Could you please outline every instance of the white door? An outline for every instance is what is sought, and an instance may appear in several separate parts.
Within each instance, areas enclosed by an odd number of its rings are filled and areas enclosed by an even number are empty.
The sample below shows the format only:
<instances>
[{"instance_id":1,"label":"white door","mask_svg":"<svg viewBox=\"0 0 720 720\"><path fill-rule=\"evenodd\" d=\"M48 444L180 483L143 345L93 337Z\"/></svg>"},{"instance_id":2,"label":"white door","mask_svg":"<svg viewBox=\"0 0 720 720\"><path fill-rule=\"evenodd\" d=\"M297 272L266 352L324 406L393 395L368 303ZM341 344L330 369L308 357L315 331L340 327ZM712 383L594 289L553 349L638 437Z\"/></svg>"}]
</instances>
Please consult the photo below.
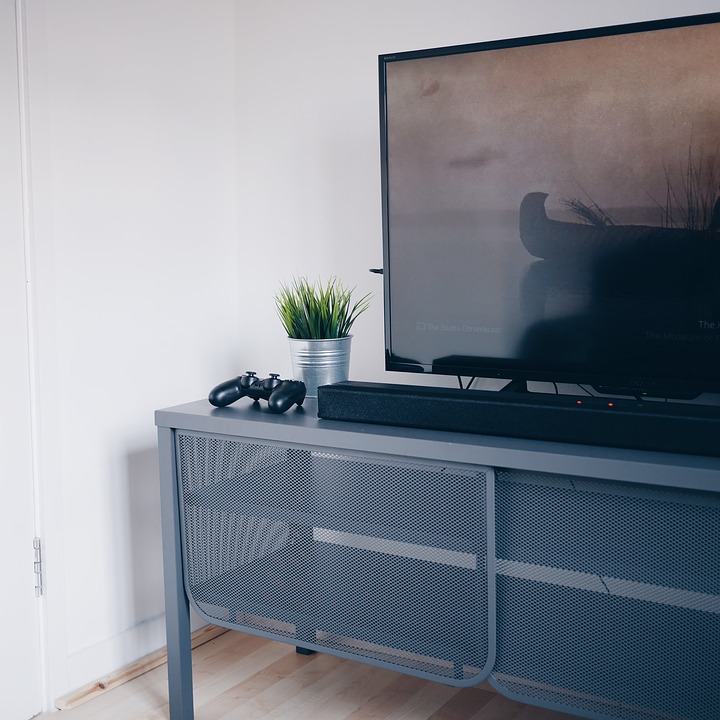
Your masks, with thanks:
<instances>
[{"instance_id":1,"label":"white door","mask_svg":"<svg viewBox=\"0 0 720 720\"><path fill-rule=\"evenodd\" d=\"M25 720L40 712L42 701L38 601L35 594L34 556L33 541L35 534L28 335L28 324L26 307L22 180L15 8L15 0L0 0L0 486L3 492L0 508L0 615L3 625L3 638L0 644L0 713L5 720Z\"/></svg>"}]
</instances>

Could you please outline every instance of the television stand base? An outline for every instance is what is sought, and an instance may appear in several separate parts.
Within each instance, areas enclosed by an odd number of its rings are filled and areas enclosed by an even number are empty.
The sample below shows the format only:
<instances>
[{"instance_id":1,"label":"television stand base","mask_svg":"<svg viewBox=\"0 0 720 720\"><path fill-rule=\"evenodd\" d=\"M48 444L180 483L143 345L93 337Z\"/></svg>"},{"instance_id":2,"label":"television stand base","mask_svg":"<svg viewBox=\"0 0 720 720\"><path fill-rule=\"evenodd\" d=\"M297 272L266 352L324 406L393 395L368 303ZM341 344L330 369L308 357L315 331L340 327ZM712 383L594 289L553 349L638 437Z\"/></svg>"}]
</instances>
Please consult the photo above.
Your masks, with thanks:
<instances>
[{"instance_id":1,"label":"television stand base","mask_svg":"<svg viewBox=\"0 0 720 720\"><path fill-rule=\"evenodd\" d=\"M528 384L526 380L513 379L500 389L500 392L525 393L529 393L532 391L528 388Z\"/></svg>"},{"instance_id":2,"label":"television stand base","mask_svg":"<svg viewBox=\"0 0 720 720\"><path fill-rule=\"evenodd\" d=\"M684 401L696 399L703 392L691 388L677 389L667 386L657 386L643 383L639 384L634 387L628 386L619 386L591 385L596 392L606 395L613 395L628 396L638 398L650 398L676 400L682 400Z\"/></svg>"}]
</instances>

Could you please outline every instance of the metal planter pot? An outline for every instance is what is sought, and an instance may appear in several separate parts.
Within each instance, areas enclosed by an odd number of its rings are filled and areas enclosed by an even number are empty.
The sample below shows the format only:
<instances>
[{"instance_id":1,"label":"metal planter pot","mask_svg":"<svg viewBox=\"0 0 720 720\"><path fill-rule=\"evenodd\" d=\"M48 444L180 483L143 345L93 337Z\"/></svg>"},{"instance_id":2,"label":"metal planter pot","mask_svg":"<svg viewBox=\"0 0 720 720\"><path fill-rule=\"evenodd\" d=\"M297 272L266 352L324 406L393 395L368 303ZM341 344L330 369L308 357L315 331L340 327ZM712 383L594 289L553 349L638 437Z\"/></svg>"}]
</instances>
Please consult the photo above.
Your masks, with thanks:
<instances>
[{"instance_id":1,"label":"metal planter pot","mask_svg":"<svg viewBox=\"0 0 720 720\"><path fill-rule=\"evenodd\" d=\"M294 379L305 383L307 391L307 397L317 397L317 390L319 386L348 380L349 374L350 354L352 334L343 338L329 339L299 339L289 338L290 350Z\"/></svg>"}]
</instances>

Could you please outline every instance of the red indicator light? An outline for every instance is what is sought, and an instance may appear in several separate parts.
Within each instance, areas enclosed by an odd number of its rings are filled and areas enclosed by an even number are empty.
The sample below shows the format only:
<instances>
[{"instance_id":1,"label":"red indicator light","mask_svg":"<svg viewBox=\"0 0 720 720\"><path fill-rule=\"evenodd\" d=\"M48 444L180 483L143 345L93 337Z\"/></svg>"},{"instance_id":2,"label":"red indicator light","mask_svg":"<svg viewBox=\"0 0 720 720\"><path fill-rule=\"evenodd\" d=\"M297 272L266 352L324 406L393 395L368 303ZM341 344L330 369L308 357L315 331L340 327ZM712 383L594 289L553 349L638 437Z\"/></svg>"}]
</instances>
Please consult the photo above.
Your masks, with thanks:
<instances>
[{"instance_id":1,"label":"red indicator light","mask_svg":"<svg viewBox=\"0 0 720 720\"><path fill-rule=\"evenodd\" d=\"M577 400L576 403L577 405L581 405L583 404L581 400Z\"/></svg>"},{"instance_id":2,"label":"red indicator light","mask_svg":"<svg viewBox=\"0 0 720 720\"><path fill-rule=\"evenodd\" d=\"M614 403L610 402L608 403L608 407L613 407L614 405Z\"/></svg>"}]
</instances>

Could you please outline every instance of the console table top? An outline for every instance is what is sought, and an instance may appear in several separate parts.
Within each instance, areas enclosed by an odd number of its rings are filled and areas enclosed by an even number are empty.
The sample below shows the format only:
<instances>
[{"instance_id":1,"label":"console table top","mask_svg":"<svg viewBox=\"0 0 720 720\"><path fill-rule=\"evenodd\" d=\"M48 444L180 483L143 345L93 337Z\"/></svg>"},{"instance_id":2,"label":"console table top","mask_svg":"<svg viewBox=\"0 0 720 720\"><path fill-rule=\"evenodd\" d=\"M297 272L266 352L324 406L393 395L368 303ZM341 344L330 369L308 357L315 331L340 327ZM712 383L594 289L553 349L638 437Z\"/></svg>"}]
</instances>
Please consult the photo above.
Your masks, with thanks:
<instances>
[{"instance_id":1,"label":"console table top","mask_svg":"<svg viewBox=\"0 0 720 720\"><path fill-rule=\"evenodd\" d=\"M323 451L373 452L419 459L444 460L450 462L585 477L720 492L720 458L696 456L483 435L327 420L317 417L317 400L308 397L302 407L294 407L282 414L271 413L265 404L244 399L230 406L216 409L205 399L155 411L155 423L158 427L250 438L257 440L315 447Z\"/></svg>"}]
</instances>

